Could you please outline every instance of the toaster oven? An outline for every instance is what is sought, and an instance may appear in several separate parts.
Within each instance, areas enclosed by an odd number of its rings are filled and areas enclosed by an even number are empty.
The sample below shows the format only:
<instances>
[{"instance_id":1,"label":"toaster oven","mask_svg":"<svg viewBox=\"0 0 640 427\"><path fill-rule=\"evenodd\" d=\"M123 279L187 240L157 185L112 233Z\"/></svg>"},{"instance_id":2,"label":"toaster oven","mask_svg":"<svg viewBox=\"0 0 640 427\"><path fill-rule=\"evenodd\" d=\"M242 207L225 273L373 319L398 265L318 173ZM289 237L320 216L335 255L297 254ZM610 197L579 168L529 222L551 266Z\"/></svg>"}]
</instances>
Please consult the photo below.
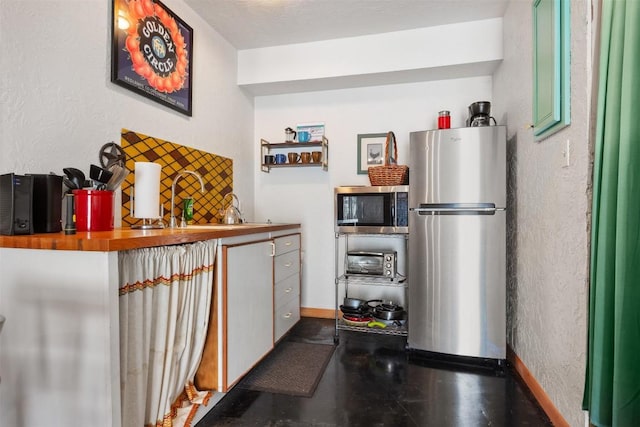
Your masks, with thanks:
<instances>
[{"instance_id":1,"label":"toaster oven","mask_svg":"<svg viewBox=\"0 0 640 427\"><path fill-rule=\"evenodd\" d=\"M397 272L397 252L393 251L384 252L368 251L350 251L346 253L345 270L345 276L356 275L382 277L392 279L396 278Z\"/></svg>"}]
</instances>

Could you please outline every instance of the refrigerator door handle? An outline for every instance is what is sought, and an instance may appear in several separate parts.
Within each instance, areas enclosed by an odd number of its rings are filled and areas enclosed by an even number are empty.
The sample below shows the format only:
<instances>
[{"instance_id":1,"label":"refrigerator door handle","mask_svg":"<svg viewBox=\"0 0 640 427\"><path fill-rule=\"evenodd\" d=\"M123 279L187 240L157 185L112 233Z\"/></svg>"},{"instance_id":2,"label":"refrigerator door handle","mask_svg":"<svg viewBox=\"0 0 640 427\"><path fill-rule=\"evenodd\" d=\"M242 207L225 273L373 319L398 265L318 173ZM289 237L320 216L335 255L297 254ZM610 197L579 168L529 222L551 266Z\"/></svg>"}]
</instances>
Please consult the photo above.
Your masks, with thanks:
<instances>
[{"instance_id":1,"label":"refrigerator door handle","mask_svg":"<svg viewBox=\"0 0 640 427\"><path fill-rule=\"evenodd\" d=\"M459 203L451 203L447 204L421 204L416 208L410 208L409 210L420 215L494 215L496 211L505 210L502 208L496 208L494 203L475 203L471 204Z\"/></svg>"}]
</instances>

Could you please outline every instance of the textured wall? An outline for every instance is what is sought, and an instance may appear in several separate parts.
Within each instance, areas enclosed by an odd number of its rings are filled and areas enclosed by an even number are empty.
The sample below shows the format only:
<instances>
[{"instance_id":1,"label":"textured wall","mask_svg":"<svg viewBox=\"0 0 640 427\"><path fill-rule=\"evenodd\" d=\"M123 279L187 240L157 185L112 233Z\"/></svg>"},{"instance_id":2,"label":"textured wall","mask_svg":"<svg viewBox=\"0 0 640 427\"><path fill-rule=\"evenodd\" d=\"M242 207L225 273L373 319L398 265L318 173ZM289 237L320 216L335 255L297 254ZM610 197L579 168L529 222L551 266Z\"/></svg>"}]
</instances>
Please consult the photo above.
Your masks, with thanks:
<instances>
[{"instance_id":1,"label":"textured wall","mask_svg":"<svg viewBox=\"0 0 640 427\"><path fill-rule=\"evenodd\" d=\"M69 1L65 0L35 1L1 0L0 12L0 125L0 173L62 173L62 168L69 166L80 168L88 175L90 163L98 163L98 150L108 141L120 142L120 129L125 128L233 159L235 168L234 189L243 203L248 215L252 215L253 187L253 100L242 92L236 85L236 50L231 46L180 0L164 1L169 7L194 29L193 76L193 116L189 118L110 82L111 29L110 16L111 2L102 0Z\"/></svg>"},{"instance_id":2,"label":"textured wall","mask_svg":"<svg viewBox=\"0 0 640 427\"><path fill-rule=\"evenodd\" d=\"M233 159L236 175L233 180L234 190L251 210L253 197L253 102L236 86L236 51L180 0L167 0L163 2L194 28L193 117L189 118L110 82L110 0L62 0L32 1L0 0L0 148L0 172L35 173L61 172L65 166L79 167L88 173L89 164L98 162L98 150L108 141L120 141L121 128L127 128ZM78 405L71 390L50 390L45 386L36 393L17 387L15 394L26 393L27 404L4 397L10 382L4 381L0 395L0 425L7 426L44 424L62 411L71 418L77 415L70 409ZM84 310L98 310L91 303L70 305L64 294L50 295L42 291L37 298L43 307L32 307L40 315L57 308L56 299L79 315ZM67 357L72 364L74 351L66 346L72 338L76 343L85 338L68 334L59 341L57 335L41 335L41 341L56 340L53 357ZM12 294L0 285L0 313L13 312L6 309L12 302ZM41 333L34 325L38 317L27 315L20 319L23 330ZM45 364L40 363L26 376L40 376L42 382L47 382L47 375L41 373ZM8 316L4 336L17 324L17 318ZM80 384L82 376L68 379L67 384ZM63 290L79 276L73 271ZM81 417L75 417L76 425L90 425ZM96 301L95 288L89 294L75 292L74 296L91 295ZM86 407L82 409L98 418L101 414ZM61 331L69 325L57 324L57 331ZM52 299L52 306L44 304L44 298ZM80 263L85 270L92 264L84 264L81 258ZM91 341L83 340L84 345L91 346ZM64 371L47 374L65 375ZM68 329L79 327L77 322ZM2 352L2 365L6 361Z\"/></svg>"},{"instance_id":3,"label":"textured wall","mask_svg":"<svg viewBox=\"0 0 640 427\"><path fill-rule=\"evenodd\" d=\"M589 20L590 5L587 0L571 1L571 126L540 142L534 142L530 125L532 118L532 2L511 1L504 19L504 60L494 76L494 101L496 117L508 126L509 154L508 285L508 343L529 369L566 420L573 426L584 425L584 418L581 408L585 363L588 293L588 213L590 209L590 154L588 137L591 76L590 66L591 26ZM565 154L568 141L570 147L569 166Z\"/></svg>"}]
</instances>

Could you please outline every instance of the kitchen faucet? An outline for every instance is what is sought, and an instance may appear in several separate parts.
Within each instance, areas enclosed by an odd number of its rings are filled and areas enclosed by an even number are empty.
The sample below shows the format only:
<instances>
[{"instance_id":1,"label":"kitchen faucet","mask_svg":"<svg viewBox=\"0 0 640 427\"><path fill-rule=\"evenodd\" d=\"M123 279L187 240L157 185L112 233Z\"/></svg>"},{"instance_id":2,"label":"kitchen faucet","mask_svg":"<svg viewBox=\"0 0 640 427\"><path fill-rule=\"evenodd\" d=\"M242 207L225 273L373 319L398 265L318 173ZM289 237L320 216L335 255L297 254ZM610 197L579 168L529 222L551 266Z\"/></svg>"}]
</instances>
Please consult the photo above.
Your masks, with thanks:
<instances>
[{"instance_id":1,"label":"kitchen faucet","mask_svg":"<svg viewBox=\"0 0 640 427\"><path fill-rule=\"evenodd\" d=\"M178 180L182 177L188 174L193 175L197 177L200 183L201 187L201 193L204 194L205 190L204 184L201 176L196 172L188 170L183 170L176 175L172 183L171 192L171 207L170 205L171 213L169 225L169 228L177 228L176 219L174 214L175 208L175 187ZM181 223L180 227L184 227L185 225Z\"/></svg>"}]
</instances>

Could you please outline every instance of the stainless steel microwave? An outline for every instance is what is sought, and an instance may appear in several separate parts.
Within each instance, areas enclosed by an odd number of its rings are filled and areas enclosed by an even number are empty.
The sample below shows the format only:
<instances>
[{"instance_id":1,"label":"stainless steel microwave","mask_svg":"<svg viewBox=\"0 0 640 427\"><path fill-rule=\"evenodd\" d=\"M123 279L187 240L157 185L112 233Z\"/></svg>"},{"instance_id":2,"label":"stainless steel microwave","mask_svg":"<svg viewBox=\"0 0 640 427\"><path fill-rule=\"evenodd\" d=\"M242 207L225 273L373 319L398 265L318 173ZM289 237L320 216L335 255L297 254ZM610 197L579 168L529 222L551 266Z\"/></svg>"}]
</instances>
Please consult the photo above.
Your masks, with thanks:
<instances>
[{"instance_id":1,"label":"stainless steel microwave","mask_svg":"<svg viewBox=\"0 0 640 427\"><path fill-rule=\"evenodd\" d=\"M342 233L402 234L408 234L408 185L401 186L366 186L336 187L334 191L335 198L334 202L335 206L335 231Z\"/></svg>"}]
</instances>

